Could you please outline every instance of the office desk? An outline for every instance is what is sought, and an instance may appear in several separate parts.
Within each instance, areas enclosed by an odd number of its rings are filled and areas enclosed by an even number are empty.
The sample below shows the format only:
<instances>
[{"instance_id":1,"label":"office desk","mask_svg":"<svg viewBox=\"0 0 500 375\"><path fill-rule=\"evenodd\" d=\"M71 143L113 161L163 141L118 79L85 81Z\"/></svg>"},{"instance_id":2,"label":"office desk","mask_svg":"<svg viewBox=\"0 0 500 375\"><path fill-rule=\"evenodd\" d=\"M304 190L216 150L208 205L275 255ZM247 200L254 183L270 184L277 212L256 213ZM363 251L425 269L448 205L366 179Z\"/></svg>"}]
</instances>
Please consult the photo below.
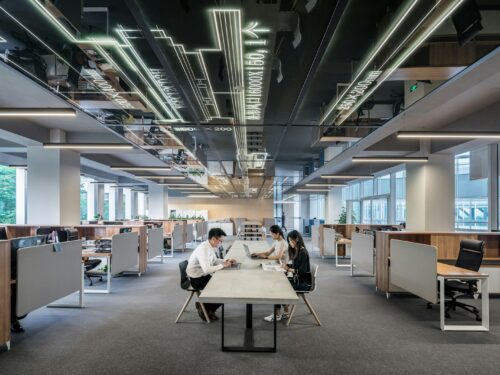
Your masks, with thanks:
<instances>
[{"instance_id":1,"label":"office desk","mask_svg":"<svg viewBox=\"0 0 500 375\"><path fill-rule=\"evenodd\" d=\"M111 294L111 253L96 252L97 248L87 248L82 251L82 258L107 258L107 264L106 279L107 286L105 290L99 289L84 289L84 293L91 294Z\"/></svg>"},{"instance_id":2,"label":"office desk","mask_svg":"<svg viewBox=\"0 0 500 375\"><path fill-rule=\"evenodd\" d=\"M241 264L241 270L221 270L215 273L199 297L201 303L222 303L221 342L222 351L241 352L276 352L276 337L277 327L275 318L274 325L274 338L272 347L255 347L253 341L253 329L252 325L253 313L253 304L267 304L271 305L290 304L297 304L298 297L284 273L271 271L267 272L262 270L260 264L268 262L262 259L251 259L246 256L243 246L244 241L236 241L226 257L237 259ZM246 327L244 343L242 346L230 347L224 345L224 303L246 304ZM268 244L263 241L253 242L247 242L251 252L259 252L268 248Z\"/></svg>"},{"instance_id":3,"label":"office desk","mask_svg":"<svg viewBox=\"0 0 500 375\"><path fill-rule=\"evenodd\" d=\"M489 300L488 277L489 275L437 262L437 275L440 285L440 326L441 330L446 331L489 331ZM479 280L479 288L481 291L481 313L482 323L480 326L474 325L450 325L445 323L445 281L450 279L461 280Z\"/></svg>"}]
</instances>

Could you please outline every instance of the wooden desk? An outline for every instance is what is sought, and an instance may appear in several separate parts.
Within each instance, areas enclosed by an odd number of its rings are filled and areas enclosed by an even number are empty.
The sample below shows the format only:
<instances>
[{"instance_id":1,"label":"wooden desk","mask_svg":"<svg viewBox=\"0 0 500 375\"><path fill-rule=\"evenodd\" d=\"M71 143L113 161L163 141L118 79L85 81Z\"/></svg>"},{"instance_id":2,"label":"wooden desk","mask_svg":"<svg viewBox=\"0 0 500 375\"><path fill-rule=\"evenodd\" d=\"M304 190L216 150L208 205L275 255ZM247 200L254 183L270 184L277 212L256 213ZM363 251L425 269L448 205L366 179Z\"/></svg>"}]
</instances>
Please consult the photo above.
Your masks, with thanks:
<instances>
[{"instance_id":1,"label":"wooden desk","mask_svg":"<svg viewBox=\"0 0 500 375\"><path fill-rule=\"evenodd\" d=\"M489 298L488 279L489 275L482 273L476 272L461 268L438 262L437 265L437 273L440 286L440 328L444 331L489 331ZM481 313L482 323L480 326L474 325L450 325L445 323L445 281L450 279L467 280L479 280L479 288L481 291Z\"/></svg>"},{"instance_id":2,"label":"wooden desk","mask_svg":"<svg viewBox=\"0 0 500 375\"><path fill-rule=\"evenodd\" d=\"M10 246L10 241L0 241L0 345L6 344L7 348L10 349L10 334L11 318L10 320L11 312L11 281Z\"/></svg>"}]
</instances>

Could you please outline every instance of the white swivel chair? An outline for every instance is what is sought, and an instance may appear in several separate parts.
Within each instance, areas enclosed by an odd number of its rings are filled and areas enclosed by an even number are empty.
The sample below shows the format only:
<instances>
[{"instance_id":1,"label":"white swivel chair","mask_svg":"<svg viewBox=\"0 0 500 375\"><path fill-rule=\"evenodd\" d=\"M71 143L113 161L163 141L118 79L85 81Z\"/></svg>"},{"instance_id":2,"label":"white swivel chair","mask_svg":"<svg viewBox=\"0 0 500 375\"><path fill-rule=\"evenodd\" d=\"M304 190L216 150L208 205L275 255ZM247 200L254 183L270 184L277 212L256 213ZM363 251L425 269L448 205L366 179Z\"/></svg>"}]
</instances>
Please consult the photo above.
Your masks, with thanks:
<instances>
[{"instance_id":1,"label":"white swivel chair","mask_svg":"<svg viewBox=\"0 0 500 375\"><path fill-rule=\"evenodd\" d=\"M318 326L321 326L321 323L315 311L306 296L307 294L311 293L315 290L316 286L316 281L318 269L318 265L312 263L311 267L312 271L312 283L310 291L297 291L297 295L301 297L304 301L310 312L313 315ZM286 325L289 326L292 320L297 305L293 305Z\"/></svg>"}]
</instances>

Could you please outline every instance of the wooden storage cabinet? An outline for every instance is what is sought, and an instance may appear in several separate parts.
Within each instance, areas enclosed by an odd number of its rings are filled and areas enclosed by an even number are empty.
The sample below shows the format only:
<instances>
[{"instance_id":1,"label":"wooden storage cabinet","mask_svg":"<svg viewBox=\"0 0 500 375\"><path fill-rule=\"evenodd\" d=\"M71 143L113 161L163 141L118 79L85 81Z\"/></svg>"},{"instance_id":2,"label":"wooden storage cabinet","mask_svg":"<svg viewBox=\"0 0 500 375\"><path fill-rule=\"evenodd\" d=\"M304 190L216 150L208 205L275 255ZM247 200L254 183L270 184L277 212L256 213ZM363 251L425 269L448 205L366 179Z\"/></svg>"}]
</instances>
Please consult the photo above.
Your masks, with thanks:
<instances>
[{"instance_id":1,"label":"wooden storage cabinet","mask_svg":"<svg viewBox=\"0 0 500 375\"><path fill-rule=\"evenodd\" d=\"M257 222L245 222L241 224L241 229L239 233L239 239L247 241L254 241L263 240L264 236L261 223Z\"/></svg>"}]
</instances>

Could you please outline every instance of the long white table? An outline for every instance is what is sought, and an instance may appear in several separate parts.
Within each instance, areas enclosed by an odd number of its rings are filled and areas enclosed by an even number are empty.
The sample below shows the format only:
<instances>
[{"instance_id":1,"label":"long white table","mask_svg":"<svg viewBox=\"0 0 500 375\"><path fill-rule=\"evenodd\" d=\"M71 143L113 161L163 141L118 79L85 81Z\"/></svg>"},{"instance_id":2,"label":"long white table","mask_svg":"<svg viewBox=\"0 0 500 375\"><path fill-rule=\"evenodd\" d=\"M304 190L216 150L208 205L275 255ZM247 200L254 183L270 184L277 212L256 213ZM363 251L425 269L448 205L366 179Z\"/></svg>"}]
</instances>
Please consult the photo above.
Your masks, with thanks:
<instances>
[{"instance_id":1,"label":"long white table","mask_svg":"<svg viewBox=\"0 0 500 375\"><path fill-rule=\"evenodd\" d=\"M268 352L276 352L276 334L277 330L276 319L274 319L274 341L272 347L257 347L253 345L253 329L252 325L253 313L253 304L265 304L276 305L297 303L298 297L284 273L272 271L263 271L261 264L270 262L268 260L247 258L243 244L247 244L251 252L261 252L271 247L264 241L235 241L225 258L234 258L241 264L239 270L227 269L216 272L200 295L199 300L203 303L222 303L222 338L221 343L222 351ZM244 344L242 346L230 347L224 345L224 303L246 304L246 327Z\"/></svg>"}]
</instances>

